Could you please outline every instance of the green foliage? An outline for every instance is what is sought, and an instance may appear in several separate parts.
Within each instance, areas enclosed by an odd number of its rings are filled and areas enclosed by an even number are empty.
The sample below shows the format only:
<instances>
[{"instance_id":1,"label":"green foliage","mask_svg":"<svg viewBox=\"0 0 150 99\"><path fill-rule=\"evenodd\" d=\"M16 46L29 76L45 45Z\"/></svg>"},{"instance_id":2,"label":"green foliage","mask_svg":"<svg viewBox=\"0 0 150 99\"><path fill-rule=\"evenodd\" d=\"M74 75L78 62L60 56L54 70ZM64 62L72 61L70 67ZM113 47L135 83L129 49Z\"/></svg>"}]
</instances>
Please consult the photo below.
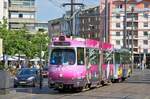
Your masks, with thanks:
<instances>
[{"instance_id":1,"label":"green foliage","mask_svg":"<svg viewBox=\"0 0 150 99\"><path fill-rule=\"evenodd\" d=\"M47 52L48 52L48 45L47 45L49 42L48 35L43 33L43 31L41 31L36 34L32 34L26 31L26 29L14 30L8 30L6 26L6 22L2 22L1 24L0 22L0 38L4 39L3 40L3 47L4 53L10 55L21 54L25 54L27 58L32 58L38 56L39 58L40 48L40 43L42 46L42 51ZM46 55L48 55L47 53Z\"/></svg>"},{"instance_id":2,"label":"green foliage","mask_svg":"<svg viewBox=\"0 0 150 99\"><path fill-rule=\"evenodd\" d=\"M4 66L2 62L0 62L0 70L4 70Z\"/></svg>"},{"instance_id":3,"label":"green foliage","mask_svg":"<svg viewBox=\"0 0 150 99\"><path fill-rule=\"evenodd\" d=\"M131 62L131 54L129 50L125 49L121 49L115 52L114 53L115 59L115 63L120 64L120 63L125 64L130 64Z\"/></svg>"}]
</instances>

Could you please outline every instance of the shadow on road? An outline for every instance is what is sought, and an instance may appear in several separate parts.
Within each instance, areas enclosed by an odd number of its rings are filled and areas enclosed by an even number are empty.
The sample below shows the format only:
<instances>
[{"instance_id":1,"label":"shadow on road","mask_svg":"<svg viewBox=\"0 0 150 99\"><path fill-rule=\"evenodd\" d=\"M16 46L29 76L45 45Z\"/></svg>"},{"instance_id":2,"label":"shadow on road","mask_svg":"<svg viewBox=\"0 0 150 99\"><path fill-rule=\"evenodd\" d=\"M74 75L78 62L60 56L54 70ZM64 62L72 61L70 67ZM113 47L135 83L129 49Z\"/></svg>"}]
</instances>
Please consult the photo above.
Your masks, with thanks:
<instances>
[{"instance_id":1,"label":"shadow on road","mask_svg":"<svg viewBox=\"0 0 150 99\"><path fill-rule=\"evenodd\" d=\"M94 90L97 88L102 87L102 86L97 87L93 87L89 89L81 91L76 91L75 89L69 90L65 90L61 91L55 90L52 88L50 88L46 85L41 88L43 89L41 89L38 87L21 87L15 88L16 92L28 93L35 94L54 94L52 95L61 94L59 95L64 94L62 95L66 94L68 94L66 95L71 94L69 95L79 93L81 92L85 92L89 91Z\"/></svg>"},{"instance_id":2,"label":"shadow on road","mask_svg":"<svg viewBox=\"0 0 150 99\"><path fill-rule=\"evenodd\" d=\"M17 93L18 92L28 93L37 94L57 94L58 92L52 89L49 89L48 86L41 87L43 88L41 89L38 87L26 87L28 86L22 87L22 86L15 89Z\"/></svg>"},{"instance_id":3,"label":"shadow on road","mask_svg":"<svg viewBox=\"0 0 150 99\"><path fill-rule=\"evenodd\" d=\"M18 92L28 93L35 94L72 94L77 93L77 91L71 90L62 91L60 92L51 88L51 90L47 85L43 87L41 88L43 89L41 89L37 87L19 87L15 89L17 93Z\"/></svg>"}]
</instances>

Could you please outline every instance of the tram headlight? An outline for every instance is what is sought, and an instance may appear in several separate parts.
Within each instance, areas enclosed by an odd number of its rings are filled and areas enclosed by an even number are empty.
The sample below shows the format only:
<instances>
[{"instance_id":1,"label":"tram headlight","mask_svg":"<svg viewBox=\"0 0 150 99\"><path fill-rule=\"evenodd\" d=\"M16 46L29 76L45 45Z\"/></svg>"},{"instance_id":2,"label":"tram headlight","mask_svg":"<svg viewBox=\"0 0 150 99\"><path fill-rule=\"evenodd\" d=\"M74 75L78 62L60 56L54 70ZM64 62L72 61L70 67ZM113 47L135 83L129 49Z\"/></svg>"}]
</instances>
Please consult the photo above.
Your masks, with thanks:
<instances>
[{"instance_id":1,"label":"tram headlight","mask_svg":"<svg viewBox=\"0 0 150 99\"><path fill-rule=\"evenodd\" d=\"M81 80L83 78L80 76L76 78L78 79L76 80Z\"/></svg>"}]
</instances>

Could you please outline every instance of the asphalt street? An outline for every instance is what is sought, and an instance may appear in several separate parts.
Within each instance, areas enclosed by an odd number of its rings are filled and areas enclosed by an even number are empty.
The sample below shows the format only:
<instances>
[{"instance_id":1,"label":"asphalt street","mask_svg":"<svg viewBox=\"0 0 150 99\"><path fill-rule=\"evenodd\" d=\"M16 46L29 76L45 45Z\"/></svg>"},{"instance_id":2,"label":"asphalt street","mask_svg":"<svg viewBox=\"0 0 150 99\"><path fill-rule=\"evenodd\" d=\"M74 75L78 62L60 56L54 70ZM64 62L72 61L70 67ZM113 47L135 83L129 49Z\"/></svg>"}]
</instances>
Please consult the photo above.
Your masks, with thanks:
<instances>
[{"instance_id":1,"label":"asphalt street","mask_svg":"<svg viewBox=\"0 0 150 99\"><path fill-rule=\"evenodd\" d=\"M9 94L4 95L0 95L0 99L150 99L150 70L147 69L143 71L139 70L136 69L131 77L126 80L126 81L119 83L114 83L110 85L105 86L101 86L97 88L93 88L89 90L87 90L80 92L65 92L59 93L58 91L51 89L50 90L47 86L47 79L44 80L44 85L42 89L40 89L37 87L34 88L30 87L21 87L12 89Z\"/></svg>"}]
</instances>

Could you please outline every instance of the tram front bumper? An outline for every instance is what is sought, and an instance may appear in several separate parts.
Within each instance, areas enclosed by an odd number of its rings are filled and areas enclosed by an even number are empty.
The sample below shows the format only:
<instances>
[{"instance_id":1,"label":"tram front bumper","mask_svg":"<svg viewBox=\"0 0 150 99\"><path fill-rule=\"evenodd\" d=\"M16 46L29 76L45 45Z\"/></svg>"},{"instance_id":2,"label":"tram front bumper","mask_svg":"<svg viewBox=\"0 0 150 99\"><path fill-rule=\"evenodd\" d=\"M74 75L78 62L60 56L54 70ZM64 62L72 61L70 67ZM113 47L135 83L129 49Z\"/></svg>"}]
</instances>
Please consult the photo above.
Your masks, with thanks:
<instances>
[{"instance_id":1,"label":"tram front bumper","mask_svg":"<svg viewBox=\"0 0 150 99\"><path fill-rule=\"evenodd\" d=\"M63 80L54 80L56 81L52 80L48 81L50 87L57 88L70 87L81 87L85 86L85 82L86 83L84 80L80 80L76 79L77 80L65 80L67 81Z\"/></svg>"}]
</instances>

